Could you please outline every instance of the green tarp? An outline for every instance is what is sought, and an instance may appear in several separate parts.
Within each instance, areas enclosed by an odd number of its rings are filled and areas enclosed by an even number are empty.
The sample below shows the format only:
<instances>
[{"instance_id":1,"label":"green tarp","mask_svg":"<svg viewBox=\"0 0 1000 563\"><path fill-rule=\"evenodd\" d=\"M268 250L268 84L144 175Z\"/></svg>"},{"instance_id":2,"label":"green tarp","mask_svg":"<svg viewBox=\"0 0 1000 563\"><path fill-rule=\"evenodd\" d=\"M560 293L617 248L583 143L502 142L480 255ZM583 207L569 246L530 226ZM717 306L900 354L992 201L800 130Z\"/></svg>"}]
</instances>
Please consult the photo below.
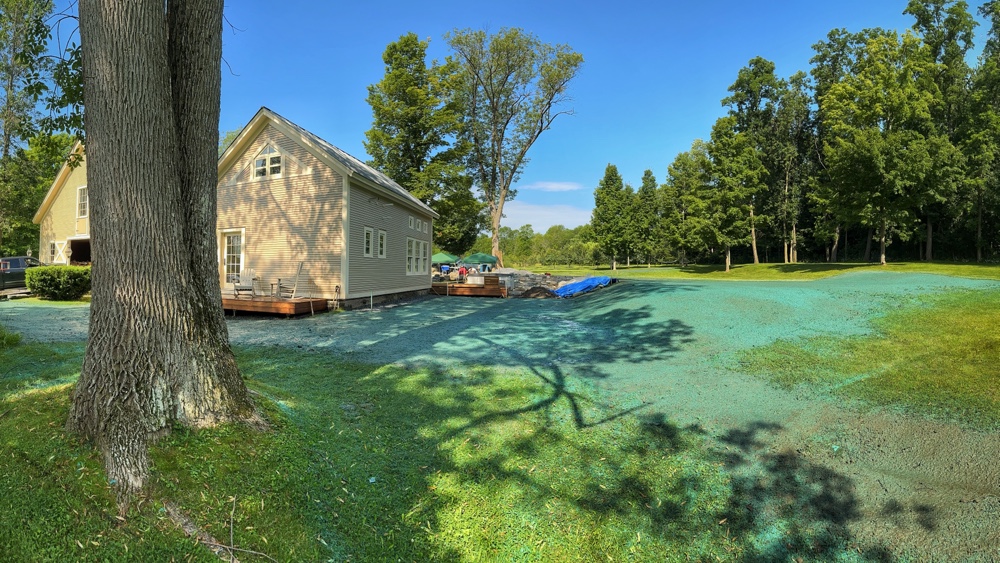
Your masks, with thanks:
<instances>
[{"instance_id":1,"label":"green tarp","mask_svg":"<svg viewBox=\"0 0 1000 563\"><path fill-rule=\"evenodd\" d=\"M483 253L475 253L462 259L462 262L466 264L488 264L492 266L497 264L498 259L491 255Z\"/></svg>"},{"instance_id":2,"label":"green tarp","mask_svg":"<svg viewBox=\"0 0 1000 563\"><path fill-rule=\"evenodd\" d=\"M448 253L442 252L434 254L431 258L431 262L435 264L453 264L458 263L459 257Z\"/></svg>"}]
</instances>

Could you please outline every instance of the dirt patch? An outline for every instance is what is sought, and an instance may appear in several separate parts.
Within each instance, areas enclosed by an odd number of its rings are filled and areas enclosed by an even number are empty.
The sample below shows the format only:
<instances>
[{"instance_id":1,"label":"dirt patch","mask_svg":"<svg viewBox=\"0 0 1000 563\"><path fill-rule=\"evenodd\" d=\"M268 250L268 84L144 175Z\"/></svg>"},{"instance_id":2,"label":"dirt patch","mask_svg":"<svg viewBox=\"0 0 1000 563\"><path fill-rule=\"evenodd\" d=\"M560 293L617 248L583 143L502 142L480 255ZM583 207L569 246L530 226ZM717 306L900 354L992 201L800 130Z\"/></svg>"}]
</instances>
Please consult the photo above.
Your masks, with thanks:
<instances>
[{"instance_id":1,"label":"dirt patch","mask_svg":"<svg viewBox=\"0 0 1000 563\"><path fill-rule=\"evenodd\" d=\"M558 298L558 296L550 289L543 287L536 286L528 289L521 293L518 297L525 298Z\"/></svg>"}]
</instances>

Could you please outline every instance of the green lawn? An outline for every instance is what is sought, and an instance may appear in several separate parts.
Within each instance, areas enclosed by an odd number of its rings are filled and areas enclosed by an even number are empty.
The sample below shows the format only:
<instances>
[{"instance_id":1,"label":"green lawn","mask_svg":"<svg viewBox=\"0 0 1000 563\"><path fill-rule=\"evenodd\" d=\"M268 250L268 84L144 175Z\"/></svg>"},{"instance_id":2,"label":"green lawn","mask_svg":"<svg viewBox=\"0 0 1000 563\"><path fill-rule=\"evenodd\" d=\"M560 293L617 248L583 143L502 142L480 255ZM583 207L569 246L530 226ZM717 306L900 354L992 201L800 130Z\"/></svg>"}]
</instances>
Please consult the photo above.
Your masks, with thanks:
<instances>
[{"instance_id":1,"label":"green lawn","mask_svg":"<svg viewBox=\"0 0 1000 563\"><path fill-rule=\"evenodd\" d=\"M875 335L847 338L818 337L802 340L785 340L745 353L743 363L749 371L765 376L783 386L807 385L850 397L990 429L1000 429L1000 291L967 291L923 298L920 305L896 311L877 321Z\"/></svg>"},{"instance_id":2,"label":"green lawn","mask_svg":"<svg viewBox=\"0 0 1000 563\"><path fill-rule=\"evenodd\" d=\"M1000 279L1000 264L961 264L941 262L893 262L885 266L855 263L809 263L787 264L770 263L766 264L743 264L733 265L730 272L725 272L723 265L692 265L682 268L678 266L658 266L634 265L630 267L621 267L613 271L607 267L592 268L556 266L548 267L537 266L528 268L536 272L546 272L556 275L581 276L610 276L629 279L705 279L771 281L789 281L818 279L856 271L921 272L981 279Z\"/></svg>"},{"instance_id":3,"label":"green lawn","mask_svg":"<svg viewBox=\"0 0 1000 563\"><path fill-rule=\"evenodd\" d=\"M469 367L450 371L408 370L400 367L346 364L325 355L270 349L239 352L240 363L275 429L262 434L231 426L205 432L176 431L154 449L154 479L149 496L141 500L124 521L119 521L97 455L61 429L69 407L68 393L77 373L84 346L26 344L0 351L4 374L0 381L0 529L18 531L0 535L0 553L13 560L214 560L208 551L183 536L165 515L164 502L177 503L206 531L227 544L231 532L236 546L287 560L317 561L538 560L564 561L702 559L728 558L743 552L750 530L741 536L722 524L734 501L727 477L699 434L678 429L665 420L626 416L587 428L577 428L574 404L589 421L601 408L589 389L563 389L557 392L534 376ZM237 554L244 561L264 560L249 553Z\"/></svg>"}]
</instances>

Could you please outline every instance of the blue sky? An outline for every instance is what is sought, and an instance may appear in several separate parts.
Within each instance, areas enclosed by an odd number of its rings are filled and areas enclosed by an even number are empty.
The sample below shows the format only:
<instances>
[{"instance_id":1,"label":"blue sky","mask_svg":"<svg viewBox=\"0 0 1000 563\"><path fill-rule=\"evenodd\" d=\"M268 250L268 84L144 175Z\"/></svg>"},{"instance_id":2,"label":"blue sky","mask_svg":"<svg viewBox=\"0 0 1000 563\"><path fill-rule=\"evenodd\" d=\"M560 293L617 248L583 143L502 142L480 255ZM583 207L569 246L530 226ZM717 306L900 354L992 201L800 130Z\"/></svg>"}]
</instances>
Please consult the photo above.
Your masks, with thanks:
<instances>
[{"instance_id":1,"label":"blue sky","mask_svg":"<svg viewBox=\"0 0 1000 563\"><path fill-rule=\"evenodd\" d=\"M440 59L449 53L443 34L457 28L521 27L548 43L566 43L584 56L585 64L571 87L573 116L560 117L533 147L518 185L518 197L507 205L505 225L515 227L528 223L539 233L556 223L571 227L589 222L594 190L608 163L616 164L626 181L637 187L647 167L662 183L671 160L695 139L707 137L714 120L725 112L720 102L741 67L758 54L775 62L782 77L807 68L812 45L840 26L852 31L875 26L903 30L911 26L911 18L902 14L906 0L770 1L705 0L580 2L542 0L493 2L411 1L355 2L230 0L225 11L231 26L225 29L221 131L241 128L263 104L363 160L367 159L362 142L373 116L365 100L367 86L380 80L385 70L381 55L386 45L411 31L431 40L429 56ZM983 37L987 30L980 27L976 36ZM973 11L980 2L971 0Z\"/></svg>"}]
</instances>

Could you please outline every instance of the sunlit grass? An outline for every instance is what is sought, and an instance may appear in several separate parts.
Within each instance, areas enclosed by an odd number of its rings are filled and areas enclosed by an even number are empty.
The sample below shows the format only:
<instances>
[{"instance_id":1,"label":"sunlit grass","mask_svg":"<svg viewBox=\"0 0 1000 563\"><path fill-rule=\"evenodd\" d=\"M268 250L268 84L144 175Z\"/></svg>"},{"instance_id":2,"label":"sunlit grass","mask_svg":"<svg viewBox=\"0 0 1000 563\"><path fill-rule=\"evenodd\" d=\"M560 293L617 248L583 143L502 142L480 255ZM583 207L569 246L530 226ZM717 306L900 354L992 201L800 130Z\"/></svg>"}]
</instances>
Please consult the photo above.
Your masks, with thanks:
<instances>
[{"instance_id":1,"label":"sunlit grass","mask_svg":"<svg viewBox=\"0 0 1000 563\"><path fill-rule=\"evenodd\" d=\"M987 428L1000 428L1000 290L963 292L924 298L921 305L893 312L876 323L876 335L838 339L821 337L798 341L782 341L747 354L744 359L746 368L788 387L805 384L881 405L897 406L912 411Z\"/></svg>"},{"instance_id":2,"label":"sunlit grass","mask_svg":"<svg viewBox=\"0 0 1000 563\"><path fill-rule=\"evenodd\" d=\"M279 560L529 560L574 561L730 557L741 553L741 536L717 524L732 504L728 480L700 435L678 429L665 420L626 416L591 427L579 428L568 397L572 397L585 421L599 421L630 406L604 404L589 388L554 389L533 375L470 366L444 370L343 363L326 355L274 349L244 350L238 358L273 427L263 434L232 425L198 432L177 429L153 448L153 476L149 492L120 522L96 452L63 431L71 383L77 377L84 346L31 344L0 351L0 362L11 367L0 379L0 529L22 531L0 535L0 552L15 560L213 560L208 551L183 535L166 516L163 503L173 502L218 541L269 554ZM260 560L243 551L240 560Z\"/></svg>"},{"instance_id":3,"label":"sunlit grass","mask_svg":"<svg viewBox=\"0 0 1000 563\"><path fill-rule=\"evenodd\" d=\"M934 262L894 262L883 266L875 264L848 263L746 264L733 265L730 272L725 272L722 265L659 266L633 265L612 270L608 267L589 268L543 267L531 267L530 271L572 276L609 276L628 279L704 279L770 281L821 279L849 272L867 271L916 272L985 279L1000 279L1000 265Z\"/></svg>"}]
</instances>

